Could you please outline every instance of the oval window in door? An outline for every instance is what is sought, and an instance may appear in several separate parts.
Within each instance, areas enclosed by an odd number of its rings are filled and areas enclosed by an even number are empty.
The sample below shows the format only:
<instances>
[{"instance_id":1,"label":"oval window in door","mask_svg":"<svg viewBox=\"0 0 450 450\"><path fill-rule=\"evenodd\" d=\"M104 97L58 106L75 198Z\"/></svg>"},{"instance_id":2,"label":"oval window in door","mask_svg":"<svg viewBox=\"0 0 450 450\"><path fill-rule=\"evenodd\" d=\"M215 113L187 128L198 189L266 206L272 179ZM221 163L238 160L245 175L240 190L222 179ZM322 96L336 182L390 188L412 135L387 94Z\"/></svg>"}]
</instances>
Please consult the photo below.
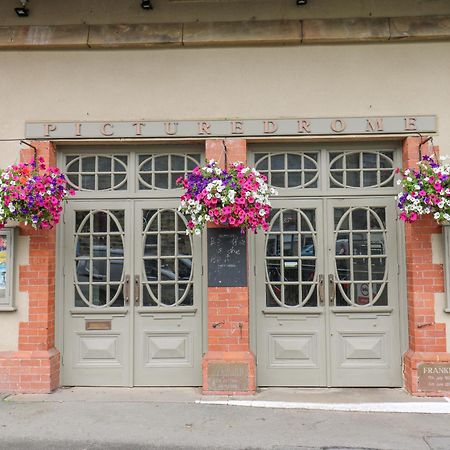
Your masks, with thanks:
<instances>
[{"instance_id":1,"label":"oval window in door","mask_svg":"<svg viewBox=\"0 0 450 450\"><path fill-rule=\"evenodd\" d=\"M316 213L314 209L273 209L271 214L270 225L266 238L265 254L266 286L266 306L292 308L308 306L317 306L317 288L316 265L317 260L316 221Z\"/></svg>"},{"instance_id":2,"label":"oval window in door","mask_svg":"<svg viewBox=\"0 0 450 450\"><path fill-rule=\"evenodd\" d=\"M162 307L185 306L193 305L193 271L192 236L186 234L186 222L183 216L173 209L150 209L143 211L142 231L143 235L142 243L143 247L143 266L142 270L143 278L143 306L158 306Z\"/></svg>"},{"instance_id":3,"label":"oval window in door","mask_svg":"<svg viewBox=\"0 0 450 450\"><path fill-rule=\"evenodd\" d=\"M357 307L372 306L384 306L388 305L387 292L387 264L386 231L385 208L353 207L355 208L334 208L335 243L335 265L337 289L336 296L336 306L353 306Z\"/></svg>"},{"instance_id":4,"label":"oval window in door","mask_svg":"<svg viewBox=\"0 0 450 450\"><path fill-rule=\"evenodd\" d=\"M102 308L110 306L124 306L123 288L124 268L124 210L88 210L76 212L75 237L75 307L83 307Z\"/></svg>"}]
</instances>

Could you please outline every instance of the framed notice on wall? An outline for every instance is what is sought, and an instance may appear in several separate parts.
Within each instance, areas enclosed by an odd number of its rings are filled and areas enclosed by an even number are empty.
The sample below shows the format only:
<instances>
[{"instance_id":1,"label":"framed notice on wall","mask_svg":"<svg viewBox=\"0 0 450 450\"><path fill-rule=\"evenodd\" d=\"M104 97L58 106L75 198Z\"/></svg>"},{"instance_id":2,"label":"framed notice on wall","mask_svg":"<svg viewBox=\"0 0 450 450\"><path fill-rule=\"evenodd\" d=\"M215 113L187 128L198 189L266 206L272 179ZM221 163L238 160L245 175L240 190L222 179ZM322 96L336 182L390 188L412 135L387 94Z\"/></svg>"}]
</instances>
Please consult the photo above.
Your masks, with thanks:
<instances>
[{"instance_id":1,"label":"framed notice on wall","mask_svg":"<svg viewBox=\"0 0 450 450\"><path fill-rule=\"evenodd\" d=\"M6 229L0 230L0 311L10 311L15 309L13 303L13 290L14 268L14 229Z\"/></svg>"}]
</instances>

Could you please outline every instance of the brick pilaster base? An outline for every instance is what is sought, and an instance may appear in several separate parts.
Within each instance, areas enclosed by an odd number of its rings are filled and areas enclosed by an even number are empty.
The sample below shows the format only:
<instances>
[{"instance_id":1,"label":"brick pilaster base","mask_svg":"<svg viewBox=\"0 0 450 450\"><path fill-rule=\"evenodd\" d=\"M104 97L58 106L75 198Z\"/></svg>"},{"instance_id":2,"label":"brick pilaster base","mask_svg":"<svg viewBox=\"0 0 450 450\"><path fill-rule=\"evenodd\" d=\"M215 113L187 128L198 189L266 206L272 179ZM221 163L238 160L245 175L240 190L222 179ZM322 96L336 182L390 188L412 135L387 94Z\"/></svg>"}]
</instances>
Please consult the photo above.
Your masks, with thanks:
<instances>
[{"instance_id":1,"label":"brick pilaster base","mask_svg":"<svg viewBox=\"0 0 450 450\"><path fill-rule=\"evenodd\" d=\"M249 350L249 295L247 286L241 287L208 287L208 351L204 357L202 365L203 375L203 394L244 395L253 394L256 388L255 375L255 357ZM215 159L223 168L226 160L229 164L239 161L246 163L246 141L242 139L215 139L206 141L206 160ZM227 153L225 158L225 148Z\"/></svg>"},{"instance_id":2,"label":"brick pilaster base","mask_svg":"<svg viewBox=\"0 0 450 450\"><path fill-rule=\"evenodd\" d=\"M449 395L450 390L432 392L419 390L418 368L421 363L437 363L450 362L450 353L447 353L446 330L446 323L435 323L435 294L444 292L444 276L442 264L434 264L432 256L432 235L442 233L442 227L435 222L431 216L424 216L414 223L405 225L406 267L407 279L408 315L409 337L409 351L404 355L403 364L404 383L406 389L412 394L418 396L438 396ZM403 167L415 167L419 159L419 147L422 142L421 138L411 137L405 140L403 148ZM434 148L427 151L438 154L438 148ZM422 153L425 154L427 147L422 147Z\"/></svg>"},{"instance_id":3,"label":"brick pilaster base","mask_svg":"<svg viewBox=\"0 0 450 450\"><path fill-rule=\"evenodd\" d=\"M56 236L55 230L35 230L28 226L21 225L20 230L21 235L29 236L29 264L25 266L20 266L18 273L19 290L28 294L28 321L19 323L19 334L18 351L8 352L0 352L0 391L9 392L43 393L53 391L59 384L60 360L59 351L54 347L55 343L55 270ZM42 156L48 164L54 166L56 162L54 146L49 142L33 142L37 149L38 156ZM33 156L33 149L28 148L21 150L21 162L29 162Z\"/></svg>"}]
</instances>

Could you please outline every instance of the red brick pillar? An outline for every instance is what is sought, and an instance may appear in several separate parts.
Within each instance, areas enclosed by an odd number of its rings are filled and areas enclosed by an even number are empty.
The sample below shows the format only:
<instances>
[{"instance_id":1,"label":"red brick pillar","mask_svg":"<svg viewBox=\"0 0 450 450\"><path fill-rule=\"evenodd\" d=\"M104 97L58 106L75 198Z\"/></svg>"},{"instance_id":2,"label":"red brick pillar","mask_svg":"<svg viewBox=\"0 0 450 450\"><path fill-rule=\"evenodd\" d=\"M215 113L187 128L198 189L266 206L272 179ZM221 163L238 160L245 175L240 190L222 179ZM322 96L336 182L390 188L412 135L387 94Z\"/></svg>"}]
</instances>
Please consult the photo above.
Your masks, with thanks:
<instances>
[{"instance_id":1,"label":"red brick pillar","mask_svg":"<svg viewBox=\"0 0 450 450\"><path fill-rule=\"evenodd\" d=\"M251 394L255 392L255 357L249 350L249 297L248 286L243 287L208 287L208 350L203 359L203 393L210 394L236 395ZM246 141L241 139L232 139L220 140L206 140L206 159L215 159L223 168L225 163L225 145L227 150L226 159L228 164L238 161L246 162Z\"/></svg>"},{"instance_id":2,"label":"red brick pillar","mask_svg":"<svg viewBox=\"0 0 450 450\"><path fill-rule=\"evenodd\" d=\"M20 225L20 232L21 236L29 236L29 264L25 266L20 266L18 275L19 291L28 292L28 322L20 322L19 327L19 340L17 352L0 352L0 392L17 392L40 393L50 392L59 386L59 375L60 367L59 352L55 347L55 269L56 235L55 229L49 230L34 230L30 226ZM51 142L33 142L38 150L38 156L42 156L48 165L56 165L55 150ZM33 150L29 148L21 149L20 162L27 162L33 158Z\"/></svg>"},{"instance_id":3,"label":"red brick pillar","mask_svg":"<svg viewBox=\"0 0 450 450\"><path fill-rule=\"evenodd\" d=\"M445 352L447 348L446 337L446 324L435 322L435 294L444 292L444 277L442 264L433 264L432 257L432 235L442 233L442 227L435 222L431 216L424 216L412 224L405 224L406 263L409 337L409 349L404 356L404 375L405 387L410 393L420 396L433 396L448 395L449 391L438 390L434 391L420 390L418 380L420 373L420 366L425 363L435 363L450 362L450 353ZM419 159L419 146L422 141L421 138L410 137L405 140L403 147L403 164L404 168L416 166ZM422 149L422 154L427 154L427 144L423 144ZM438 148L434 147L433 151L437 152Z\"/></svg>"}]
</instances>

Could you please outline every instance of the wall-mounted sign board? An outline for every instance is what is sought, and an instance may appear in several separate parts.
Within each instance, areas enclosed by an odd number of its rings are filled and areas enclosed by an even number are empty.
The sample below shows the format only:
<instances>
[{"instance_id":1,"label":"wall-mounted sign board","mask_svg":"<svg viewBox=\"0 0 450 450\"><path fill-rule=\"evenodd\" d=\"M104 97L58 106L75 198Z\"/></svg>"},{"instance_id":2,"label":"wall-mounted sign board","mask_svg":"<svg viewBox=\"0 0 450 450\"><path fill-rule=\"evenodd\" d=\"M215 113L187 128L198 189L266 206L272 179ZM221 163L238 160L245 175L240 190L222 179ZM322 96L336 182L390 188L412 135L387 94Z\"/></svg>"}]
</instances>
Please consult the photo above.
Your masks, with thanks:
<instances>
[{"instance_id":1,"label":"wall-mounted sign board","mask_svg":"<svg viewBox=\"0 0 450 450\"><path fill-rule=\"evenodd\" d=\"M418 365L418 387L419 391L428 392L450 392L450 363L446 363L425 363Z\"/></svg>"},{"instance_id":2,"label":"wall-mounted sign board","mask_svg":"<svg viewBox=\"0 0 450 450\"><path fill-rule=\"evenodd\" d=\"M207 231L208 273L208 286L213 287L240 287L247 286L247 257L246 234L242 234L239 229L217 228L209 228Z\"/></svg>"},{"instance_id":3,"label":"wall-mounted sign board","mask_svg":"<svg viewBox=\"0 0 450 450\"><path fill-rule=\"evenodd\" d=\"M318 118L265 119L196 120L143 121L67 122L30 122L25 125L25 138L30 139L103 139L126 138L187 138L240 137L339 135L366 135L432 133L437 132L437 121L436 116L406 116Z\"/></svg>"}]
</instances>

